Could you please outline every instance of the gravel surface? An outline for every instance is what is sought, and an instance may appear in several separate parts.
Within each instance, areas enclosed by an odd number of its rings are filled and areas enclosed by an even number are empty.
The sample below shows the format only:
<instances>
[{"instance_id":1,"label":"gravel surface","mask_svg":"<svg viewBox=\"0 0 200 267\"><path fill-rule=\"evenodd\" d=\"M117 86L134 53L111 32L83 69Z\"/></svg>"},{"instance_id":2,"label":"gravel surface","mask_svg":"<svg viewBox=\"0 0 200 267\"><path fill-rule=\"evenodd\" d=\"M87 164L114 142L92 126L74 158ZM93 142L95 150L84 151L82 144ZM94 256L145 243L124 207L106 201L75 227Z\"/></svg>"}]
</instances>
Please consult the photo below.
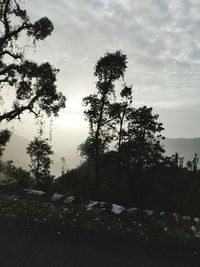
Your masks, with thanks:
<instances>
[{"instance_id":1,"label":"gravel surface","mask_svg":"<svg viewBox=\"0 0 200 267\"><path fill-rule=\"evenodd\" d=\"M37 267L43 266L54 267L94 267L112 266L117 267L141 267L145 266L160 267L200 267L200 253L193 247L177 243L149 241L145 241L137 237L126 235L92 231L86 231L64 227L59 227L36 224L8 224L5 222L0 222L0 266L5 267Z\"/></svg>"}]
</instances>

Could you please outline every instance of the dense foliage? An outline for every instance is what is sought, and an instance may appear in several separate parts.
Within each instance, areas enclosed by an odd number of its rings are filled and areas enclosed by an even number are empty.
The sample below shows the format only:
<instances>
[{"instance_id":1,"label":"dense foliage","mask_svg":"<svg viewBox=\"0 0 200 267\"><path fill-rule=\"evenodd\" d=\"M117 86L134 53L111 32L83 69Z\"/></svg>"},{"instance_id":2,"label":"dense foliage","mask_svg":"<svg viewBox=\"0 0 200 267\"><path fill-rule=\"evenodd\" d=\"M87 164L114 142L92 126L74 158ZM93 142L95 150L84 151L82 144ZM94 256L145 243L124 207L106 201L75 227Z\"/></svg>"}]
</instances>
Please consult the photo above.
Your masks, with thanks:
<instances>
[{"instance_id":1,"label":"dense foliage","mask_svg":"<svg viewBox=\"0 0 200 267\"><path fill-rule=\"evenodd\" d=\"M33 46L35 46L38 41L43 40L53 32L53 24L46 16L33 23L22 6L21 1L17 0L5 0L0 2L0 84L1 92L0 99L1 103L0 108L0 122L9 121L16 119L20 119L22 113L28 112L37 117L41 114L42 111L49 115L58 115L58 111L65 106L65 98L62 93L57 91L56 86L56 77L58 70L51 66L51 64L47 62L40 64L26 59L26 45L25 36L31 40ZM4 101L9 91L14 101ZM0 150L4 140L4 146L9 139L1 139ZM1 130L1 136L5 133Z\"/></svg>"},{"instance_id":2,"label":"dense foliage","mask_svg":"<svg viewBox=\"0 0 200 267\"><path fill-rule=\"evenodd\" d=\"M0 162L0 176L2 176L4 177L1 177L0 186L7 190L12 190L16 191L21 190L25 188L30 188L34 186L34 180L32 176L31 175L30 171L28 171L20 167L16 167L13 163L12 161L7 161L6 163Z\"/></svg>"},{"instance_id":3,"label":"dense foliage","mask_svg":"<svg viewBox=\"0 0 200 267\"><path fill-rule=\"evenodd\" d=\"M6 143L10 140L11 134L11 132L9 130L5 129L3 130L1 130L0 133L0 158L3 154L4 149L5 150Z\"/></svg>"}]
</instances>

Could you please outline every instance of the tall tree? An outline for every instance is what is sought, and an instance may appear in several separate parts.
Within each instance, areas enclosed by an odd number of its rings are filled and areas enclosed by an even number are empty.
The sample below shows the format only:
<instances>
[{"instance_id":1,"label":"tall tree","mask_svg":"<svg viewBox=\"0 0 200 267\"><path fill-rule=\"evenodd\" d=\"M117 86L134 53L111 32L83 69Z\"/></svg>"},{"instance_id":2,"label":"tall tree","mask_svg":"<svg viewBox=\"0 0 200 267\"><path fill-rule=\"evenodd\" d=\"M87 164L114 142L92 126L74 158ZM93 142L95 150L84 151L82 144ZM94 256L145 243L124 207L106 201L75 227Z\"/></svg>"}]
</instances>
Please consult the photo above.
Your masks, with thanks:
<instances>
[{"instance_id":1,"label":"tall tree","mask_svg":"<svg viewBox=\"0 0 200 267\"><path fill-rule=\"evenodd\" d=\"M152 109L145 106L137 109L133 109L129 116L128 121L128 132L127 139L125 144L129 146L129 151L131 167L134 169L134 167L141 169L148 168L146 167L151 167L161 160L163 158L162 154L164 151L159 141L164 138L160 133L163 129L162 124L157 121L158 117L158 114L152 114Z\"/></svg>"},{"instance_id":2,"label":"tall tree","mask_svg":"<svg viewBox=\"0 0 200 267\"><path fill-rule=\"evenodd\" d=\"M58 115L58 111L65 106L65 98L56 88L56 75L58 70L51 66L48 62L40 64L34 62L26 59L24 51L26 50L26 46L23 42L24 37L30 38L34 46L39 40L43 40L53 32L53 24L46 16L33 23L23 8L20 0L4 0L0 2L0 82L1 94L0 99L1 103L0 112L0 122L6 121L10 121L14 119L20 119L22 113L26 111L38 117L42 111L49 115ZM9 106L9 101L5 101L6 94L10 90L13 100Z\"/></svg>"},{"instance_id":3,"label":"tall tree","mask_svg":"<svg viewBox=\"0 0 200 267\"><path fill-rule=\"evenodd\" d=\"M81 148L83 154L90 158L94 159L95 169L95 192L98 196L100 192L101 183L100 174L100 158L101 156L108 146L112 139L110 134L112 130L112 119L110 118L111 100L115 97L114 86L114 82L119 79L124 77L124 75L127 65L127 60L126 55L122 54L121 51L117 51L114 53L107 53L97 61L94 74L98 79L97 84L96 82L97 93L84 98L83 100L83 104L86 108L84 113L89 122L90 128L89 136L84 144Z\"/></svg>"},{"instance_id":4,"label":"tall tree","mask_svg":"<svg viewBox=\"0 0 200 267\"><path fill-rule=\"evenodd\" d=\"M134 187L136 188L143 176L143 171L154 167L158 164L164 160L163 154L164 150L160 142L164 137L159 133L164 129L161 122L160 124L157 120L159 116L156 114L154 115L151 108L145 106L137 109L132 108L132 112L128 115L128 127L127 136L123 143L121 147L122 151L121 150L122 160L123 166L128 176L129 182L129 188L133 198L133 192L138 199L142 196L137 196L137 192L134 191Z\"/></svg>"}]
</instances>

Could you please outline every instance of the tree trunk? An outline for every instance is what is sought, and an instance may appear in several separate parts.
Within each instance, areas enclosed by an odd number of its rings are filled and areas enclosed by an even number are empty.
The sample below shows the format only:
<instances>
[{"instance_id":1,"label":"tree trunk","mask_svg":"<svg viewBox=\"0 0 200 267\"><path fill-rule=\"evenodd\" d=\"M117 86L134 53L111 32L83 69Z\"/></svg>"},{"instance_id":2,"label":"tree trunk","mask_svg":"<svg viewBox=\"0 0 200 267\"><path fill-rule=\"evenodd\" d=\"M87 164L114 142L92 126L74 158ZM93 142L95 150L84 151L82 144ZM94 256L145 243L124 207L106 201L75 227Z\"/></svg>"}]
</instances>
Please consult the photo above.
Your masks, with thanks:
<instances>
[{"instance_id":1,"label":"tree trunk","mask_svg":"<svg viewBox=\"0 0 200 267\"><path fill-rule=\"evenodd\" d=\"M101 186L100 171L99 159L99 155L98 155L95 160L95 185L94 196L98 201L100 197Z\"/></svg>"},{"instance_id":2,"label":"tree trunk","mask_svg":"<svg viewBox=\"0 0 200 267\"><path fill-rule=\"evenodd\" d=\"M102 121L104 109L105 101L106 97L106 93L104 93L101 100L102 102L101 108L97 125L97 129L95 135L96 146L95 165L95 192L96 196L95 197L99 198L100 196L101 179L100 178L100 170L99 153L99 142L100 130L102 125Z\"/></svg>"}]
</instances>

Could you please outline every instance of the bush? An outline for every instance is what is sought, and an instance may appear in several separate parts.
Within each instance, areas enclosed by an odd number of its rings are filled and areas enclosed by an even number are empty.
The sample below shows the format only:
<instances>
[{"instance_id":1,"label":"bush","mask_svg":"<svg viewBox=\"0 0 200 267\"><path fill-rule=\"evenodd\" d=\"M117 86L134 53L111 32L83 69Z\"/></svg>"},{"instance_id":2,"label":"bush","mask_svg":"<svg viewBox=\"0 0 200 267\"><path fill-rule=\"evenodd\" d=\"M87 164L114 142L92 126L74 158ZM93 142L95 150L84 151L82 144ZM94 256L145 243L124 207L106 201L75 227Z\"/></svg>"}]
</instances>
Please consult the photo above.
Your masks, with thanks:
<instances>
[{"instance_id":1,"label":"bush","mask_svg":"<svg viewBox=\"0 0 200 267\"><path fill-rule=\"evenodd\" d=\"M22 189L27 188L32 188L34 185L33 177L31 175L30 171L25 170L20 167L17 167L13 165L12 161L8 161L4 168L2 172L4 173L5 177L5 178L1 183L3 186L8 187L14 190Z\"/></svg>"}]
</instances>

